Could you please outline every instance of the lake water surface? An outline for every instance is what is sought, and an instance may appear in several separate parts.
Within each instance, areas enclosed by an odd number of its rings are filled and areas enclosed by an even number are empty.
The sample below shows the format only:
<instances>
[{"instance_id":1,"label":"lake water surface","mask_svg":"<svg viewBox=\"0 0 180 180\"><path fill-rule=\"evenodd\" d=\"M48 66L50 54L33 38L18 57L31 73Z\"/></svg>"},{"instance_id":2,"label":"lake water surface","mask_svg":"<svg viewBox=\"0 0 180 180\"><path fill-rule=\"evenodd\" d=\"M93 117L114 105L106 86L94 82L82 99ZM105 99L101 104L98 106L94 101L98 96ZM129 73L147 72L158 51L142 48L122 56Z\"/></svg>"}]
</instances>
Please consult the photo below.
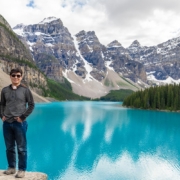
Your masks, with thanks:
<instances>
[{"instance_id":1,"label":"lake water surface","mask_svg":"<svg viewBox=\"0 0 180 180\"><path fill-rule=\"evenodd\" d=\"M28 171L39 171L47 173L50 180L72 180L76 179L81 180L176 180L180 179L180 113L162 112L141 110L129 109L121 107L121 103L107 102L56 102L54 103L37 104L33 113L27 120L29 125L27 133L28 139ZM5 155L5 147L2 132L2 122L0 122L0 169L5 169L7 166Z\"/></svg>"}]
</instances>

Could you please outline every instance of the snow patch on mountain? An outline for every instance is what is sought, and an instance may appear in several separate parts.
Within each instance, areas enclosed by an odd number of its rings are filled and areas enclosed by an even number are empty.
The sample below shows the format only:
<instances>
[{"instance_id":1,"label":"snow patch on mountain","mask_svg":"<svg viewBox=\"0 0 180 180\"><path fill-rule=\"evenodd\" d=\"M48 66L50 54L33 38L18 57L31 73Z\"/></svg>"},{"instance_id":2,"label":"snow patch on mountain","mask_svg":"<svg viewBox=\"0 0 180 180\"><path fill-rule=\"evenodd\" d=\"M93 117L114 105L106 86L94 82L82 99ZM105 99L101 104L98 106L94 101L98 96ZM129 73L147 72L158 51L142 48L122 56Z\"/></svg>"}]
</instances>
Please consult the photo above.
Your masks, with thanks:
<instances>
[{"instance_id":1,"label":"snow patch on mountain","mask_svg":"<svg viewBox=\"0 0 180 180\"><path fill-rule=\"evenodd\" d=\"M87 44L88 47L91 53L93 52L93 49Z\"/></svg>"},{"instance_id":2,"label":"snow patch on mountain","mask_svg":"<svg viewBox=\"0 0 180 180\"><path fill-rule=\"evenodd\" d=\"M29 41L27 41L27 45L28 44L31 51L33 51L33 48L32 48L35 43L33 43Z\"/></svg>"},{"instance_id":3,"label":"snow patch on mountain","mask_svg":"<svg viewBox=\"0 0 180 180\"><path fill-rule=\"evenodd\" d=\"M180 83L180 79L176 80L170 77L170 76L165 80L160 80L156 79L154 75L152 74L151 74L147 76L147 79L157 84L157 85L168 84L175 84L173 83L178 84Z\"/></svg>"},{"instance_id":4,"label":"snow patch on mountain","mask_svg":"<svg viewBox=\"0 0 180 180\"><path fill-rule=\"evenodd\" d=\"M106 61L105 64L105 66L109 69L114 71L114 69L115 68L111 67L110 66L112 62L113 61Z\"/></svg>"},{"instance_id":5,"label":"snow patch on mountain","mask_svg":"<svg viewBox=\"0 0 180 180\"><path fill-rule=\"evenodd\" d=\"M115 45L110 47L116 48L119 48L123 46L119 46Z\"/></svg>"},{"instance_id":6,"label":"snow patch on mountain","mask_svg":"<svg viewBox=\"0 0 180 180\"><path fill-rule=\"evenodd\" d=\"M49 18L44 18L43 21L42 21L38 24L44 24L49 23L53 21L58 20L58 18L54 17L47 17Z\"/></svg>"},{"instance_id":7,"label":"snow patch on mountain","mask_svg":"<svg viewBox=\"0 0 180 180\"><path fill-rule=\"evenodd\" d=\"M47 46L51 47L55 46L51 43L46 43Z\"/></svg>"},{"instance_id":8,"label":"snow patch on mountain","mask_svg":"<svg viewBox=\"0 0 180 180\"><path fill-rule=\"evenodd\" d=\"M101 50L101 55L104 60L105 57L102 51Z\"/></svg>"},{"instance_id":9,"label":"snow patch on mountain","mask_svg":"<svg viewBox=\"0 0 180 180\"><path fill-rule=\"evenodd\" d=\"M64 77L71 83L75 83L75 82L68 78L68 72L70 72L66 69L65 71L62 71Z\"/></svg>"},{"instance_id":10,"label":"snow patch on mountain","mask_svg":"<svg viewBox=\"0 0 180 180\"><path fill-rule=\"evenodd\" d=\"M147 76L155 73L157 71L149 71L151 72L146 72L146 74Z\"/></svg>"},{"instance_id":11,"label":"snow patch on mountain","mask_svg":"<svg viewBox=\"0 0 180 180\"><path fill-rule=\"evenodd\" d=\"M83 61L85 65L86 66L84 66L87 72L85 80L92 81L92 79L95 79L91 76L90 72L92 71L92 68L90 64L84 59L79 50L78 40L77 42L76 37L77 36L73 36L75 47L79 55Z\"/></svg>"},{"instance_id":12,"label":"snow patch on mountain","mask_svg":"<svg viewBox=\"0 0 180 180\"><path fill-rule=\"evenodd\" d=\"M39 32L35 32L34 34L38 36L43 35L47 35L45 33Z\"/></svg>"},{"instance_id":13,"label":"snow patch on mountain","mask_svg":"<svg viewBox=\"0 0 180 180\"><path fill-rule=\"evenodd\" d=\"M24 33L23 28L15 28L17 29L13 29L13 30L16 34L20 36L24 36Z\"/></svg>"}]
</instances>

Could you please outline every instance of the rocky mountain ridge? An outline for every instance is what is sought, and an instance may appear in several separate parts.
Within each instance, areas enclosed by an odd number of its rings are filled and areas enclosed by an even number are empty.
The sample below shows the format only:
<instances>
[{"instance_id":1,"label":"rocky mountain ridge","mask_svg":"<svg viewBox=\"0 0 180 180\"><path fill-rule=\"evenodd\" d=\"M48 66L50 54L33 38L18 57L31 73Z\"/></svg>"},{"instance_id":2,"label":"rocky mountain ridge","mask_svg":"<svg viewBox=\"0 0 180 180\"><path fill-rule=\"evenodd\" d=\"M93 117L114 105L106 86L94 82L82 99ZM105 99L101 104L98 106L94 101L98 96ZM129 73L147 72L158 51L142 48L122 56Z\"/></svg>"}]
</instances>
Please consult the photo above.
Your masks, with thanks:
<instances>
[{"instance_id":1,"label":"rocky mountain ridge","mask_svg":"<svg viewBox=\"0 0 180 180\"><path fill-rule=\"evenodd\" d=\"M2 40L0 44L0 53L2 68L5 72L12 66L16 66L17 62L12 65L12 59L16 61L17 59L21 61L21 64L28 62L35 67L35 63L49 78L62 82L66 78L71 83L74 92L80 95L96 98L106 94L112 89L122 89L124 88L136 90L139 88L143 88L149 86L146 84L154 84L179 82L179 57L180 38L175 38L155 46L148 47L146 46L142 46L136 39L128 48L124 48L116 39L106 46L100 43L100 42L94 31L81 31L72 37L68 29L64 26L62 21L58 18L52 17L46 18L37 24L27 25L19 24L13 28L18 37L13 33L11 28L2 16L0 16L0 33ZM31 73L26 73L27 81L32 84L39 83L42 87L46 86L46 81L41 75L26 69L24 70ZM7 68L3 63L8 62Z\"/></svg>"},{"instance_id":2,"label":"rocky mountain ridge","mask_svg":"<svg viewBox=\"0 0 180 180\"><path fill-rule=\"evenodd\" d=\"M0 45L0 56L10 56L16 58L22 59L33 62L34 63L31 55L29 49L27 49L25 48L23 43L18 39L15 33L14 33L9 25L5 19L1 16L0 17L0 40L1 38Z\"/></svg>"},{"instance_id":3,"label":"rocky mountain ridge","mask_svg":"<svg viewBox=\"0 0 180 180\"><path fill-rule=\"evenodd\" d=\"M47 82L46 83L46 78L42 72L37 68L35 63L32 57L30 50L26 48L22 42L19 39L15 33L14 33L9 25L5 19L1 16L0 17L0 40L1 38L0 45L0 67L2 71L8 74L12 68L18 67L20 66L23 70L24 74L23 78L23 82L27 85L34 89L34 91L41 95L42 95L42 88L46 88Z\"/></svg>"},{"instance_id":4,"label":"rocky mountain ridge","mask_svg":"<svg viewBox=\"0 0 180 180\"><path fill-rule=\"evenodd\" d=\"M4 18L1 14L0 17L0 23L4 25L10 30L12 30L10 25L9 24Z\"/></svg>"},{"instance_id":5,"label":"rocky mountain ridge","mask_svg":"<svg viewBox=\"0 0 180 180\"><path fill-rule=\"evenodd\" d=\"M140 84L147 83L151 84L154 83L165 83L176 82L180 78L179 63L178 59L180 58L179 54L180 38L175 38L167 41L156 46L146 47L148 46L143 46L136 40L127 48L125 48L116 40L105 46L100 43L94 31L84 32L86 31L81 31L74 36L72 36L59 18L49 17L37 24L27 26L20 24L13 28L13 29L20 37L26 41L36 62L41 69L51 78L57 79L61 80L61 76L67 76L63 73L67 70L75 72L75 74L85 79L88 77L102 82L106 76L108 68L113 70L121 76Z\"/></svg>"},{"instance_id":6,"label":"rocky mountain ridge","mask_svg":"<svg viewBox=\"0 0 180 180\"><path fill-rule=\"evenodd\" d=\"M164 83L179 83L180 75L180 62L179 64L180 56L180 37L176 38L174 38L167 41L156 46L146 47L148 46L141 46L139 42L138 41L134 41L129 48L127 48L129 54L131 58L143 64L145 68L147 74L147 78L150 84L154 82L155 83L159 84Z\"/></svg>"},{"instance_id":7,"label":"rocky mountain ridge","mask_svg":"<svg viewBox=\"0 0 180 180\"><path fill-rule=\"evenodd\" d=\"M29 48L38 67L50 78L61 81L63 76L62 72L63 68L68 70L73 67L73 65L77 63L77 62L81 64L83 63L81 59L76 56L77 51L76 50L73 43L73 39L70 34L67 28L64 27L62 22L60 19L52 17L48 17L50 18L45 18L44 20L37 24L25 26L25 25L20 24L13 28L14 31L18 34L20 38L24 40L23 42L28 44ZM77 70L83 77L83 69L81 68L77 68Z\"/></svg>"},{"instance_id":8,"label":"rocky mountain ridge","mask_svg":"<svg viewBox=\"0 0 180 180\"><path fill-rule=\"evenodd\" d=\"M37 65L48 77L56 80L61 81L63 76L68 79L72 86L75 84L81 84L80 81L86 83L90 83L90 81L94 81L99 86L103 85L109 88L103 91L107 93L111 89L117 89L121 88L118 84L121 80L121 76L128 79L131 83L135 83L135 85L144 87L146 82L146 74L143 66L140 62L132 61L130 56L124 55L119 52L120 48L116 48L116 54L113 53L115 47L107 47L101 44L98 39L94 31L87 31L89 32L81 31L72 37L69 32L60 19L53 17L49 17L37 24L27 26L20 24L13 28L13 29L18 35L21 40L28 45L30 50ZM119 80L113 82L113 77L107 79L108 74L108 70L114 71L119 77ZM71 76L74 74L73 76L77 76L78 80L75 82L72 81L76 78ZM111 83L104 83L111 80Z\"/></svg>"}]
</instances>

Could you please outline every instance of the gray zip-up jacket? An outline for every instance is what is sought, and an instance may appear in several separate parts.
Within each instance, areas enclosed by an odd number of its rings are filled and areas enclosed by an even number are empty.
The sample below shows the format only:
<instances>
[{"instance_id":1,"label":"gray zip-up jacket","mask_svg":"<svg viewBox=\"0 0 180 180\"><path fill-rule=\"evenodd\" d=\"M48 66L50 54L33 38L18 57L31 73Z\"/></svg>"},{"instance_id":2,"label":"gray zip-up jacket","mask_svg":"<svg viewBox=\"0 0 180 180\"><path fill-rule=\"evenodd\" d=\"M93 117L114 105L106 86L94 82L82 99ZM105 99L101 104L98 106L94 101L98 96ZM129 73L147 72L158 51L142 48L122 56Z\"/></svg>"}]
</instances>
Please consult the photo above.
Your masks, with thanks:
<instances>
[{"instance_id":1,"label":"gray zip-up jacket","mask_svg":"<svg viewBox=\"0 0 180 180\"><path fill-rule=\"evenodd\" d=\"M3 88L1 94L1 102L0 115L1 119L4 115L6 118L6 122L12 123L13 121L17 121L13 118L15 117L19 117L24 121L30 114L33 111L34 107L34 102L32 94L30 90L24 85L20 84L21 85L17 86L17 89L13 89L11 85L8 86ZM25 106L28 104L28 107Z\"/></svg>"}]
</instances>

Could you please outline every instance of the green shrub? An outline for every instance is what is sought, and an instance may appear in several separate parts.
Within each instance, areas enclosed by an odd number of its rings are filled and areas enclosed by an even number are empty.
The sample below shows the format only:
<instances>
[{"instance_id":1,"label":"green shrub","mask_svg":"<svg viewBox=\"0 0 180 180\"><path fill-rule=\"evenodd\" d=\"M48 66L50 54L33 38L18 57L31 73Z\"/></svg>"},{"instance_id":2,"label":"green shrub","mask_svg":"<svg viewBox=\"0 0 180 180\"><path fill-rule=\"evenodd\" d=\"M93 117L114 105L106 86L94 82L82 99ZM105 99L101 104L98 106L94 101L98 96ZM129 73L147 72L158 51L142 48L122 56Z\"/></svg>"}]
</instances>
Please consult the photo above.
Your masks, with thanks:
<instances>
[{"instance_id":1,"label":"green shrub","mask_svg":"<svg viewBox=\"0 0 180 180\"><path fill-rule=\"evenodd\" d=\"M48 86L48 90L44 90L44 93L46 96L54 98L58 100L88 100L90 99L82 96L80 96L78 95L73 93L72 90L71 84L70 84L65 78L64 83L60 83L50 79L47 80Z\"/></svg>"}]
</instances>

